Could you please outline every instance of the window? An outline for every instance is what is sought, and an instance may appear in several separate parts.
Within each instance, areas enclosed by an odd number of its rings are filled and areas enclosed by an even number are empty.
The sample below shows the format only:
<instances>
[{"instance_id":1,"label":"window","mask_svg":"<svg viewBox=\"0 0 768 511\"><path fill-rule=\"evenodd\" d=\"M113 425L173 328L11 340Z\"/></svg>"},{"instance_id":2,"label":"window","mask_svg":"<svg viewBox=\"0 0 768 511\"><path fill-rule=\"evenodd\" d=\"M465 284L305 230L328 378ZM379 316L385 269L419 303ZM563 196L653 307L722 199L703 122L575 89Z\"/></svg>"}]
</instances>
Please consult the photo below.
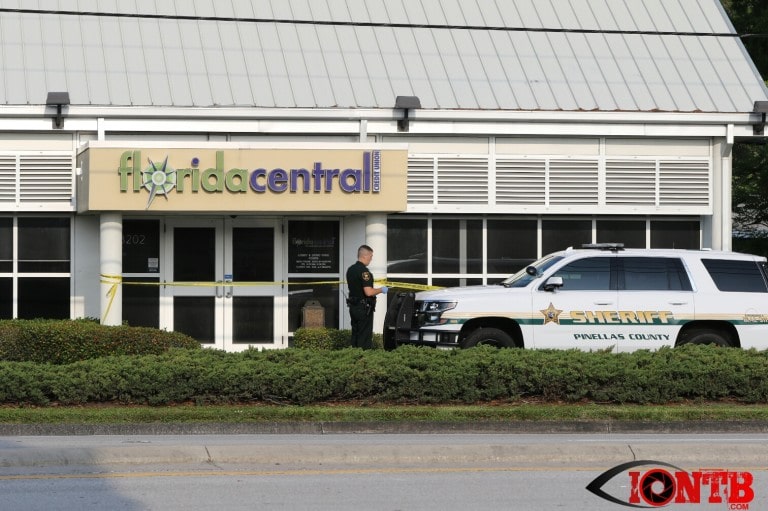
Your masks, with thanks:
<instances>
[{"instance_id":1,"label":"window","mask_svg":"<svg viewBox=\"0 0 768 511\"><path fill-rule=\"evenodd\" d=\"M615 289L615 285L611 284L611 258L605 257L590 257L575 261L558 270L553 276L562 277L563 281L562 291L573 291L594 290L601 291Z\"/></svg>"},{"instance_id":2,"label":"window","mask_svg":"<svg viewBox=\"0 0 768 511\"><path fill-rule=\"evenodd\" d=\"M399 219L389 218L387 226L387 249L388 273L427 273L427 219Z\"/></svg>"},{"instance_id":3,"label":"window","mask_svg":"<svg viewBox=\"0 0 768 511\"><path fill-rule=\"evenodd\" d=\"M70 272L70 218L51 218L23 217L18 219L18 272Z\"/></svg>"},{"instance_id":4,"label":"window","mask_svg":"<svg viewBox=\"0 0 768 511\"><path fill-rule=\"evenodd\" d=\"M11 217L0 217L0 318L7 319L15 318L30 319L38 318L59 319L68 319L71 315L71 303L70 262L71 256L70 217L47 217L37 216Z\"/></svg>"},{"instance_id":5,"label":"window","mask_svg":"<svg viewBox=\"0 0 768 511\"><path fill-rule=\"evenodd\" d=\"M596 243L623 243L624 247L629 248L646 248L646 224L645 220L596 220Z\"/></svg>"},{"instance_id":6,"label":"window","mask_svg":"<svg viewBox=\"0 0 768 511\"><path fill-rule=\"evenodd\" d=\"M340 222L336 220L293 220L288 222L289 248L288 329L293 332L303 326L321 326L310 321L322 321L325 327L338 328L340 317L340 285L335 283L343 279L340 274L342 270L340 262ZM322 314L319 310L314 314L310 315L305 307L322 307ZM351 248L356 260L357 246ZM272 333L265 331L265 335Z\"/></svg>"},{"instance_id":7,"label":"window","mask_svg":"<svg viewBox=\"0 0 768 511\"><path fill-rule=\"evenodd\" d=\"M592 242L592 220L544 220L542 223L542 254L548 254L553 252L567 249L569 247L580 248L582 244L587 244Z\"/></svg>"},{"instance_id":8,"label":"window","mask_svg":"<svg viewBox=\"0 0 768 511\"><path fill-rule=\"evenodd\" d=\"M432 273L482 273L482 220L433 219L432 224Z\"/></svg>"},{"instance_id":9,"label":"window","mask_svg":"<svg viewBox=\"0 0 768 511\"><path fill-rule=\"evenodd\" d=\"M679 259L673 258L638 257L622 257L618 259L620 267L620 280L619 289L634 291L639 290L674 291L692 291L692 286L682 263Z\"/></svg>"},{"instance_id":10,"label":"window","mask_svg":"<svg viewBox=\"0 0 768 511\"><path fill-rule=\"evenodd\" d=\"M489 219L487 223L488 255L488 273L511 275L537 259L537 220L493 220Z\"/></svg>"},{"instance_id":11,"label":"window","mask_svg":"<svg viewBox=\"0 0 768 511\"><path fill-rule=\"evenodd\" d=\"M763 273L757 263L750 261L724 260L712 259L702 259L702 262L720 291L729 292L739 292L762 293L768 292Z\"/></svg>"},{"instance_id":12,"label":"window","mask_svg":"<svg viewBox=\"0 0 768 511\"><path fill-rule=\"evenodd\" d=\"M699 221L695 220L664 220L662 221L651 221L651 248L667 248L690 249L697 249L701 248Z\"/></svg>"},{"instance_id":13,"label":"window","mask_svg":"<svg viewBox=\"0 0 768 511\"><path fill-rule=\"evenodd\" d=\"M13 254L14 250L13 237L13 218L0 218L0 273L9 273L13 271Z\"/></svg>"},{"instance_id":14,"label":"window","mask_svg":"<svg viewBox=\"0 0 768 511\"><path fill-rule=\"evenodd\" d=\"M159 273L159 258L160 232L159 220L138 220L126 219L123 223L123 242L122 255L123 273L143 273L154 274Z\"/></svg>"},{"instance_id":15,"label":"window","mask_svg":"<svg viewBox=\"0 0 768 511\"><path fill-rule=\"evenodd\" d=\"M159 305L160 288L157 276L160 269L160 220L146 219L125 219L123 223L123 245L122 249L123 265L123 281L122 318L129 326L159 327Z\"/></svg>"}]
</instances>

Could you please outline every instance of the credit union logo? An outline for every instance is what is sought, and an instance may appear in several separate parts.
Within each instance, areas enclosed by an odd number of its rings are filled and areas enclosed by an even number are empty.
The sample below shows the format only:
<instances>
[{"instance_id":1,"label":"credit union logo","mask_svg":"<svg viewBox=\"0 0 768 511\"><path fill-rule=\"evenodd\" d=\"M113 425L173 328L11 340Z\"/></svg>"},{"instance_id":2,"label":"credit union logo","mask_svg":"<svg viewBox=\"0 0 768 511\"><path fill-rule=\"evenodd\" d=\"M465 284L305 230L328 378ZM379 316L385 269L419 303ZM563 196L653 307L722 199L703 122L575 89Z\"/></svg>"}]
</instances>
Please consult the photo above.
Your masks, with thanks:
<instances>
[{"instance_id":1,"label":"credit union logo","mask_svg":"<svg viewBox=\"0 0 768 511\"><path fill-rule=\"evenodd\" d=\"M326 194L337 190L347 194L378 194L381 190L381 150L361 151L362 161L359 167L340 169L325 165L322 161L315 161L305 167L295 168L266 168L255 164L249 168L226 168L224 151L216 151L214 165L206 167L199 157L192 157L188 167L171 166L167 154L160 164L149 157L143 165L141 150L129 150L121 154L118 170L121 193L139 193L145 190L149 193L146 209L150 207L157 195L162 195L167 201L171 193L252 194Z\"/></svg>"}]
</instances>

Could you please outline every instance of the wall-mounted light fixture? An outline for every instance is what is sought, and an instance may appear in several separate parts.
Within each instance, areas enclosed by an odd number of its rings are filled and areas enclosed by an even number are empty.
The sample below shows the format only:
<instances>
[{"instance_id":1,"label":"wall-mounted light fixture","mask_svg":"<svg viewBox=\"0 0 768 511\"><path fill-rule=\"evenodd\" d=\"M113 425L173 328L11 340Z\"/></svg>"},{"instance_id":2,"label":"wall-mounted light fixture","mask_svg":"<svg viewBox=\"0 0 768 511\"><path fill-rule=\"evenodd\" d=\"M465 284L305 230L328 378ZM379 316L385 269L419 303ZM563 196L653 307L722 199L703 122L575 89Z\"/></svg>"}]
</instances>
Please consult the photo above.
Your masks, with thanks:
<instances>
[{"instance_id":1,"label":"wall-mounted light fixture","mask_svg":"<svg viewBox=\"0 0 768 511\"><path fill-rule=\"evenodd\" d=\"M62 110L63 106L68 106L70 103L69 92L48 92L46 102L46 106L56 106L56 115L53 120L55 128L62 128L64 120Z\"/></svg>"},{"instance_id":2,"label":"wall-mounted light fixture","mask_svg":"<svg viewBox=\"0 0 768 511\"><path fill-rule=\"evenodd\" d=\"M762 136L764 134L764 130L766 122L766 113L768 113L768 101L754 101L753 111L760 114L761 114L761 120L759 124L753 125L753 134Z\"/></svg>"},{"instance_id":3,"label":"wall-mounted light fixture","mask_svg":"<svg viewBox=\"0 0 768 511\"><path fill-rule=\"evenodd\" d=\"M413 109L420 109L421 106L419 98L415 96L396 96L395 109L403 109L403 117L397 121L398 131L401 132L409 132L409 111Z\"/></svg>"}]
</instances>

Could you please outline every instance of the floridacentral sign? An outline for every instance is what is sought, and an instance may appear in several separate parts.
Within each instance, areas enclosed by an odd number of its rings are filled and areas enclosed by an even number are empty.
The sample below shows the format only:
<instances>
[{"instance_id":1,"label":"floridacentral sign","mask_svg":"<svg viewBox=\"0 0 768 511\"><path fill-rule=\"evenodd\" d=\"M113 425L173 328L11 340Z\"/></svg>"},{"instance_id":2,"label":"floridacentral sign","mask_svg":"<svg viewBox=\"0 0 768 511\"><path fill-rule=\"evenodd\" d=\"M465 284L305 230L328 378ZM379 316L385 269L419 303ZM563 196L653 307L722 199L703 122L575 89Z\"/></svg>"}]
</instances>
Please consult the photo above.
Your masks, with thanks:
<instances>
[{"instance_id":1,"label":"floridacentral sign","mask_svg":"<svg viewBox=\"0 0 768 511\"><path fill-rule=\"evenodd\" d=\"M407 150L403 146L369 145L326 145L313 147L242 145L197 145L193 147L128 147L92 142L80 155L81 181L78 198L78 210L85 211L269 212L389 212L406 210Z\"/></svg>"}]
</instances>

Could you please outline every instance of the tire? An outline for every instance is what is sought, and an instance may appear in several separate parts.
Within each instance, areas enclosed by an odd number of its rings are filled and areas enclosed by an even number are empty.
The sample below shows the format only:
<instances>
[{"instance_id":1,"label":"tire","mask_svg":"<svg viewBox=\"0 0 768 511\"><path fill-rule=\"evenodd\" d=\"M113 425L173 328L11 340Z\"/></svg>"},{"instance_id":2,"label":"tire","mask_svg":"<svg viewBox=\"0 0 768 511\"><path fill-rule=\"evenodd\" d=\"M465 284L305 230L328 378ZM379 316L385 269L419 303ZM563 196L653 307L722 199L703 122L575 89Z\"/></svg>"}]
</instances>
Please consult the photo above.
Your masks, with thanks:
<instances>
[{"instance_id":1,"label":"tire","mask_svg":"<svg viewBox=\"0 0 768 511\"><path fill-rule=\"evenodd\" d=\"M480 345L489 345L501 348L513 348L517 346L512 336L502 330L495 328L479 328L466 337L461 344L461 348L468 348Z\"/></svg>"},{"instance_id":2,"label":"tire","mask_svg":"<svg viewBox=\"0 0 768 511\"><path fill-rule=\"evenodd\" d=\"M709 345L711 344L722 347L731 347L733 346L728 335L715 330L699 329L695 329L686 333L679 343L681 345L686 344Z\"/></svg>"}]
</instances>

